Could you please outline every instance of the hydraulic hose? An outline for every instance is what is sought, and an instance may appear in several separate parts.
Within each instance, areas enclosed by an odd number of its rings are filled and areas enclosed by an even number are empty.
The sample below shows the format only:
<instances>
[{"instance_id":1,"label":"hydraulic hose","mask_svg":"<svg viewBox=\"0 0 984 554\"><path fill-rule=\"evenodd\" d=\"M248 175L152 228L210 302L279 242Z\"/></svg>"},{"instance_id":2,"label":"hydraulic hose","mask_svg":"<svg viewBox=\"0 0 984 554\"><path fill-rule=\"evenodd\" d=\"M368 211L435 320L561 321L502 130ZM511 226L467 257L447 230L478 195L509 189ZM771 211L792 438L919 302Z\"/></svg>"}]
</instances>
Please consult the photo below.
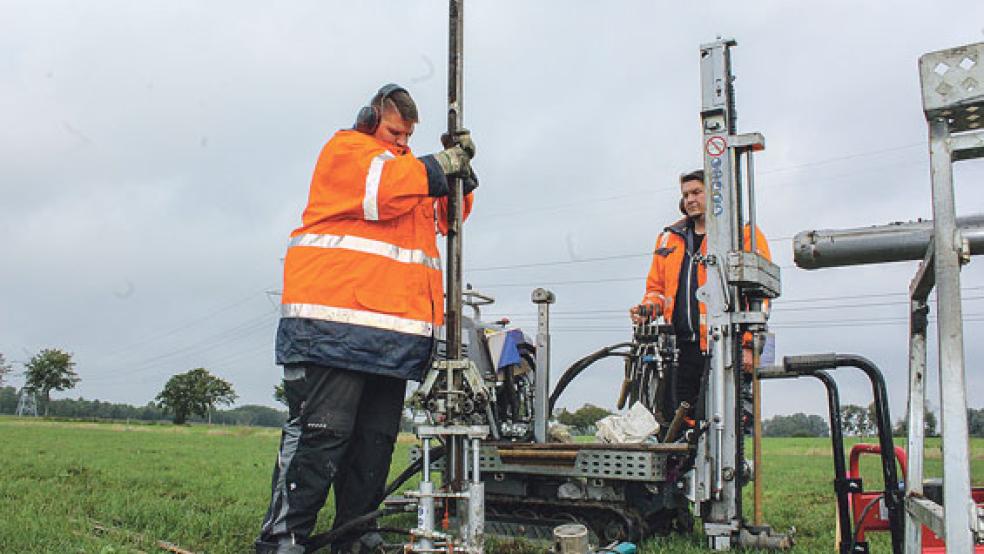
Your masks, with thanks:
<instances>
[{"instance_id":1,"label":"hydraulic hose","mask_svg":"<svg viewBox=\"0 0 984 554\"><path fill-rule=\"evenodd\" d=\"M379 509L349 521L325 533L313 536L305 547L306 553L312 553L331 544L340 537L361 526L371 522L377 518L401 512L401 508L392 507ZM423 458L419 458L409 466L386 487L381 495L377 499L375 505L381 505L387 497L391 495L413 476L422 470ZM443 457L445 449L442 445L431 450L431 462L437 461ZM362 530L362 534L377 531L394 531L388 528L367 527Z\"/></svg>"},{"instance_id":2,"label":"hydraulic hose","mask_svg":"<svg viewBox=\"0 0 984 554\"><path fill-rule=\"evenodd\" d=\"M624 352L616 352L617 349L632 346L631 342L624 342L603 348L577 361L566 370L551 394L549 400L549 413L553 413L554 408L557 401L569 384L589 366L602 359L609 357L625 357L631 354Z\"/></svg>"},{"instance_id":3,"label":"hydraulic hose","mask_svg":"<svg viewBox=\"0 0 984 554\"><path fill-rule=\"evenodd\" d=\"M331 544L338 538L357 528L370 523L377 518L397 513L403 510L401 508L391 507L376 510L353 519L328 532L312 537L305 546L305 553L313 553ZM364 529L362 534L375 531L375 528L369 527Z\"/></svg>"}]
</instances>

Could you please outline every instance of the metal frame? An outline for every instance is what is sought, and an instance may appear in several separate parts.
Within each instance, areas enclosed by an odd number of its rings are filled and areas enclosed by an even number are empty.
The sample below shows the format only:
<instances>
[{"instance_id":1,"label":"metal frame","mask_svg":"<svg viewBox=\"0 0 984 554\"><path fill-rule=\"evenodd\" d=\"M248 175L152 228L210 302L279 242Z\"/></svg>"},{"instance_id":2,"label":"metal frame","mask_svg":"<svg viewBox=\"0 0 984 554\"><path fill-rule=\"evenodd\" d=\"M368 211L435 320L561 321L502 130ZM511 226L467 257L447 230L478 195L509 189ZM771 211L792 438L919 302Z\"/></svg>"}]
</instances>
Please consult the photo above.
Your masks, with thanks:
<instances>
[{"instance_id":1,"label":"metal frame","mask_svg":"<svg viewBox=\"0 0 984 554\"><path fill-rule=\"evenodd\" d=\"M970 245L961 235L955 213L952 163L984 156L984 98L984 42L922 55L919 61L923 106L929 129L933 215L932 242L910 286L909 396L908 469L905 507L909 516L905 529L906 553L921 553L921 529L924 524L943 536L949 552L972 552L976 541L981 538L980 517L971 494L962 310L960 286L960 266L970 260ZM923 497L925 437L923 412L926 398L925 383L927 367L928 295L934 287L937 292L937 333L939 348L939 375L943 460L943 505L939 505Z\"/></svg>"},{"instance_id":2,"label":"metal frame","mask_svg":"<svg viewBox=\"0 0 984 554\"><path fill-rule=\"evenodd\" d=\"M984 234L979 216L956 219L952 166L954 162L984 157L984 43L978 43L925 54L919 60L923 105L929 132L933 221L841 231L813 231L797 235L794 254L798 266L809 269L923 258L909 289L910 303L908 424L908 457L905 498L904 548L907 554L920 554L923 524L944 538L948 552L972 553L976 542L984 540L984 524L971 492L960 275L960 268L974 254L984 253ZM937 292L937 334L939 346L939 378L943 456L943 503L939 505L923 495L925 433L924 410L926 395L929 294L935 288Z\"/></svg>"},{"instance_id":3,"label":"metal frame","mask_svg":"<svg viewBox=\"0 0 984 554\"><path fill-rule=\"evenodd\" d=\"M698 443L693 500L700 504L705 534L712 549L727 550L739 543L744 523L742 512L741 480L746 468L739 396L741 381L741 337L744 332L765 333L765 317L760 311L762 299L780 296L780 270L756 252L756 233L752 231L750 245L743 244L745 227L756 228L753 152L764 150L764 137L759 133L737 134L737 128L730 49L738 44L732 39L721 39L701 46L701 115L707 209L705 214L707 254L702 261L706 266L707 279L696 295L707 307L709 370L705 409L709 427Z\"/></svg>"}]
</instances>

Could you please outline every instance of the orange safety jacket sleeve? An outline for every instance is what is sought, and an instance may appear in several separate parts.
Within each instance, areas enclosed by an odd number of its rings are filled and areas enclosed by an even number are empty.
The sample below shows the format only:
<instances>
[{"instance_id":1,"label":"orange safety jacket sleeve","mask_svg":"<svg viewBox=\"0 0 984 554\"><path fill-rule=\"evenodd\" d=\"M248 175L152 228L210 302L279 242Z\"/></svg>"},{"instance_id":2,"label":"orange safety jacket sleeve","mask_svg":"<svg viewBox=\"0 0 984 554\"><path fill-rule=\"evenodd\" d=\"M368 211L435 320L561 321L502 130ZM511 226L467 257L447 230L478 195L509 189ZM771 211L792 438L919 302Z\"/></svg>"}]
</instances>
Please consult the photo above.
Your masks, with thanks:
<instances>
[{"instance_id":1,"label":"orange safety jacket sleeve","mask_svg":"<svg viewBox=\"0 0 984 554\"><path fill-rule=\"evenodd\" d=\"M418 158L411 154L395 155L388 145L358 131L341 130L323 148L316 166L311 189L312 195L304 219L306 225L312 220L359 218L369 221L381 221L394 219L410 212L428 197L442 197L448 194L447 179L434 157L429 155Z\"/></svg>"},{"instance_id":2,"label":"orange safety jacket sleeve","mask_svg":"<svg viewBox=\"0 0 984 554\"><path fill-rule=\"evenodd\" d=\"M657 305L656 314L662 313L666 306L666 284L664 281L665 272L664 265L666 262L665 244L667 240L666 232L665 231L658 236L655 248L651 267L647 277L646 286L646 291L642 303L645 304L651 303Z\"/></svg>"}]
</instances>

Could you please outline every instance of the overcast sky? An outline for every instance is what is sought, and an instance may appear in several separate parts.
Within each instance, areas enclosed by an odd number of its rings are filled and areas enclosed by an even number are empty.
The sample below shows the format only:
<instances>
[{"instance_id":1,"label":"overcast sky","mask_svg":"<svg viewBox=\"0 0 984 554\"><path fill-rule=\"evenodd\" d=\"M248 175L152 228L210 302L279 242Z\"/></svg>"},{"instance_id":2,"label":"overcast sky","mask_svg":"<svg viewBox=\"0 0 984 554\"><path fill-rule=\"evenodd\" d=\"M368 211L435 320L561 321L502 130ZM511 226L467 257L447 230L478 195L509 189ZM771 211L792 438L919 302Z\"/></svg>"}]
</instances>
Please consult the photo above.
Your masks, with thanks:
<instances>
[{"instance_id":1,"label":"overcast sky","mask_svg":"<svg viewBox=\"0 0 984 554\"><path fill-rule=\"evenodd\" d=\"M203 366L233 383L242 403L275 404L270 394L281 373L272 361L277 297L287 236L299 223L316 155L334 131L351 125L356 112L380 85L393 80L411 89L422 115L411 145L419 155L438 149L446 109L447 1L263 2L122 1L74 2L1 0L0 14L0 352L21 363L44 347L73 351L82 381L75 390L57 395L142 404L152 399L172 374ZM698 46L720 35L733 37L739 131L764 133L768 149L756 157L759 219L783 272L783 294L772 317L780 355L834 351L866 355L885 370L895 420L904 414L907 379L906 295L916 262L807 272L792 266L791 237L801 230L858 226L931 217L928 158L917 67L921 53L984 40L984 4L976 0L699 3L465 0L465 123L475 134L482 185L464 237L466 279L499 300L493 310L536 332L530 290L542 285L556 292L553 377L582 355L631 336L623 311L641 298L655 236L677 217L677 174L700 165ZM972 406L984 407L984 271L977 259L964 270L968 395ZM812 380L766 384L765 413L826 412L823 388ZM614 404L623 369L613 362L597 366L572 385L562 405ZM956 172L959 213L984 212L984 164L968 162ZM845 369L839 377L844 402L867 404L872 396L864 380Z\"/></svg>"}]
</instances>

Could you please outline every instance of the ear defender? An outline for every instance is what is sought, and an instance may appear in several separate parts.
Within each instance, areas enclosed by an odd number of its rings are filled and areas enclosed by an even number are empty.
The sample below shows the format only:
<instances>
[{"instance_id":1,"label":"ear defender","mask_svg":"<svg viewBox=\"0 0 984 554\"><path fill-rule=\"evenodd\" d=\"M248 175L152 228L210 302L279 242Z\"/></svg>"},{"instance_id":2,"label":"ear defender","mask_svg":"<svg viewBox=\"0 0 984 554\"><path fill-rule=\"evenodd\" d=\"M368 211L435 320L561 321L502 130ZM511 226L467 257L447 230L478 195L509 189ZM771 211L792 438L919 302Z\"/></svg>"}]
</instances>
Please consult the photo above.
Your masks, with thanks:
<instances>
[{"instance_id":1,"label":"ear defender","mask_svg":"<svg viewBox=\"0 0 984 554\"><path fill-rule=\"evenodd\" d=\"M374 96L370 104L361 108L358 113L353 129L366 134L374 134L378 128L381 121L382 111L383 104L388 97L397 92L409 92L402 87L394 83L390 83L380 88Z\"/></svg>"},{"instance_id":2,"label":"ear defender","mask_svg":"<svg viewBox=\"0 0 984 554\"><path fill-rule=\"evenodd\" d=\"M687 213L685 207L685 202L683 198L681 198L679 202L679 207L678 205L679 210L683 215L687 215Z\"/></svg>"}]
</instances>

